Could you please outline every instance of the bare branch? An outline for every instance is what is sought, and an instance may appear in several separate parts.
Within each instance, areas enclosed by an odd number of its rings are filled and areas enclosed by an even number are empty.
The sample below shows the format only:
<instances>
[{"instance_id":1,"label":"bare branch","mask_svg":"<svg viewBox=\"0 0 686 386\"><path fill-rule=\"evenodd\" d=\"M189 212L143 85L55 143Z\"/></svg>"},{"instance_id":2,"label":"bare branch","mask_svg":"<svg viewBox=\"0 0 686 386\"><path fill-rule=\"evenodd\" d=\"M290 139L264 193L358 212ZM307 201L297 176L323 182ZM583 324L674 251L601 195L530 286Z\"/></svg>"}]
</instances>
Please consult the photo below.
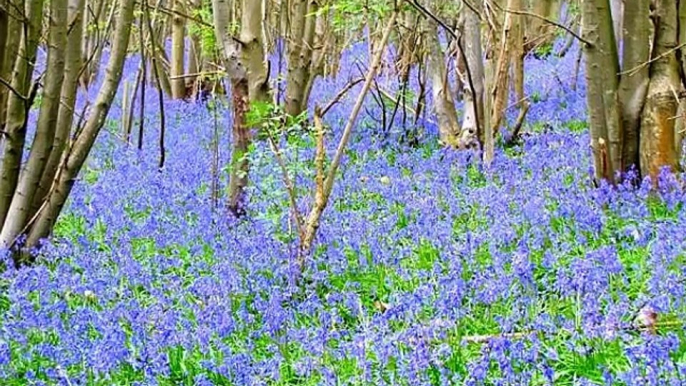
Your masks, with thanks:
<instances>
[{"instance_id":1,"label":"bare branch","mask_svg":"<svg viewBox=\"0 0 686 386\"><path fill-rule=\"evenodd\" d=\"M17 97L23 101L25 102L29 101L27 97L23 95L17 90L7 81L0 77L0 84L4 85L7 88Z\"/></svg>"},{"instance_id":2,"label":"bare branch","mask_svg":"<svg viewBox=\"0 0 686 386\"><path fill-rule=\"evenodd\" d=\"M338 103L347 92L355 86L365 80L362 78L358 78L348 82L348 83L321 111L320 117L323 117L334 105Z\"/></svg>"}]
</instances>

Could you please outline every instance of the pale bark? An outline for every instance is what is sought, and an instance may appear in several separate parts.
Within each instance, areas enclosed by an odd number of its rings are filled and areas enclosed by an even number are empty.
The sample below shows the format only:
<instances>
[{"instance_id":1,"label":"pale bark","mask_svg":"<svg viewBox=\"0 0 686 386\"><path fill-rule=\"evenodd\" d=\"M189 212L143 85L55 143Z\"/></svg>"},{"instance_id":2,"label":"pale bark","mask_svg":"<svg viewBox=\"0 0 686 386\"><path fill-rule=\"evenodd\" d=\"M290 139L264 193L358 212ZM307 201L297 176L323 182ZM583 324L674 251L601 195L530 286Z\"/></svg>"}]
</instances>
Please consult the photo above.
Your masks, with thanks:
<instances>
[{"instance_id":1,"label":"pale bark","mask_svg":"<svg viewBox=\"0 0 686 386\"><path fill-rule=\"evenodd\" d=\"M29 94L36 56L37 47L40 39L42 27L43 0L31 0L26 3L27 22L24 26L26 33L22 34L20 46L15 64L11 83L14 90L21 94L21 96L11 93L9 97L5 130L6 136L4 143L2 166L0 177L0 224L4 224L17 184L19 175L25 142L27 113L29 108L28 101L21 98L26 98Z\"/></svg>"},{"instance_id":2,"label":"pale bark","mask_svg":"<svg viewBox=\"0 0 686 386\"><path fill-rule=\"evenodd\" d=\"M269 88L266 58L263 37L264 37L262 20L263 14L263 1L247 0L243 0L240 39L242 46L242 61L244 66L247 70L247 76L250 102L261 101L259 102L269 101Z\"/></svg>"},{"instance_id":3,"label":"pale bark","mask_svg":"<svg viewBox=\"0 0 686 386\"><path fill-rule=\"evenodd\" d=\"M624 9L625 28L623 32L623 41L622 64L625 71L621 77L619 85L619 98L622 111L623 142L622 159L622 170L627 172L632 166L639 167L639 139L640 117L645 102L645 98L648 87L650 66L645 64L651 56L650 48L651 22L649 17L650 13L650 0L633 0L626 2Z\"/></svg>"},{"instance_id":4,"label":"pale bark","mask_svg":"<svg viewBox=\"0 0 686 386\"><path fill-rule=\"evenodd\" d=\"M464 100L465 112L462 127L461 137L468 135L474 137L483 138L483 129L485 126L485 117L487 116L484 103L485 89L485 75L480 22L478 16L471 9L465 8L463 17L465 34L464 39L464 47L467 64L470 70L472 86L476 95L472 95L471 87L469 87L470 81L465 73L462 80L466 86ZM478 11L481 11L483 8L480 2L473 2ZM480 127L482 132L477 132ZM476 121L478 116L479 122Z\"/></svg>"},{"instance_id":5,"label":"pale bark","mask_svg":"<svg viewBox=\"0 0 686 386\"><path fill-rule=\"evenodd\" d=\"M640 145L640 154L641 172L643 176L650 176L653 182L657 184L657 178L662 168L666 167L673 171L678 170L677 152L675 146L675 123L679 102L676 93L684 89L681 82L676 54L673 48L677 46L678 32L678 16L676 0L664 0L658 3L656 16L659 21L657 26L650 80L646 97L646 102L641 116Z\"/></svg>"},{"instance_id":6,"label":"pale bark","mask_svg":"<svg viewBox=\"0 0 686 386\"><path fill-rule=\"evenodd\" d=\"M123 68L129 42L135 0L120 0L118 18L112 40L112 46L104 80L89 116L82 130L69 149L55 178L55 185L37 216L26 241L27 248L34 248L41 239L48 236L67 199L75 180L85 161L104 123L121 80Z\"/></svg>"},{"instance_id":7,"label":"pale bark","mask_svg":"<svg viewBox=\"0 0 686 386\"><path fill-rule=\"evenodd\" d=\"M584 37L592 45L585 45L586 71L586 78L588 83L587 102L591 132L591 142L594 158L596 180L604 179L611 182L615 182L615 173L620 170L622 157L621 140L622 135L620 113L617 93L619 66L615 41L612 25L611 11L607 0L588 0L583 2L582 32Z\"/></svg>"},{"instance_id":8,"label":"pale bark","mask_svg":"<svg viewBox=\"0 0 686 386\"><path fill-rule=\"evenodd\" d=\"M49 40L45 83L44 84L43 97L38 118L36 132L26 164L13 196L0 236L0 248L4 246L10 246L25 228L29 219L32 203L51 150L54 139L60 100L60 91L63 83L67 34L67 12L68 0L50 0L49 27Z\"/></svg>"},{"instance_id":9,"label":"pale bark","mask_svg":"<svg viewBox=\"0 0 686 386\"><path fill-rule=\"evenodd\" d=\"M440 44L437 26L431 21L424 21L425 30L427 31L428 59L428 71L432 86L433 103L438 123L439 135L441 142L448 146L457 147L457 139L459 131L459 124L454 102L448 79L444 52Z\"/></svg>"},{"instance_id":10,"label":"pale bark","mask_svg":"<svg viewBox=\"0 0 686 386\"><path fill-rule=\"evenodd\" d=\"M172 18L172 51L171 66L170 70L171 74L171 95L173 99L183 99L186 95L186 86L184 77L185 73L184 65L186 25L185 19L179 15L184 13L183 0L173 0L173 10L176 12Z\"/></svg>"}]
</instances>

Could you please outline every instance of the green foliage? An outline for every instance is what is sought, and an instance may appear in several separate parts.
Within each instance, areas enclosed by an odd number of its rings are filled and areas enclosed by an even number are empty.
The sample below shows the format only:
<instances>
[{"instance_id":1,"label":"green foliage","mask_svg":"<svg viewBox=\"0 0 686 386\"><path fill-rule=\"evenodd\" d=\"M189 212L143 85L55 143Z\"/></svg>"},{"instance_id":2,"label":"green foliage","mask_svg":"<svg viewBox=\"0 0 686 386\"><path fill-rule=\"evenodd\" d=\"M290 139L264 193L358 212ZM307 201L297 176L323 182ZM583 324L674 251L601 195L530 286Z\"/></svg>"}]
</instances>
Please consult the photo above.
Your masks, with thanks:
<instances>
[{"instance_id":1,"label":"green foliage","mask_svg":"<svg viewBox=\"0 0 686 386\"><path fill-rule=\"evenodd\" d=\"M188 26L188 31L191 36L196 38L200 41L201 47L201 51L204 53L215 53L218 49L218 44L217 44L215 31L212 26L213 22L211 3L205 3L202 8L193 10L192 15L193 17L208 24L202 24L192 20L189 21Z\"/></svg>"}]
</instances>

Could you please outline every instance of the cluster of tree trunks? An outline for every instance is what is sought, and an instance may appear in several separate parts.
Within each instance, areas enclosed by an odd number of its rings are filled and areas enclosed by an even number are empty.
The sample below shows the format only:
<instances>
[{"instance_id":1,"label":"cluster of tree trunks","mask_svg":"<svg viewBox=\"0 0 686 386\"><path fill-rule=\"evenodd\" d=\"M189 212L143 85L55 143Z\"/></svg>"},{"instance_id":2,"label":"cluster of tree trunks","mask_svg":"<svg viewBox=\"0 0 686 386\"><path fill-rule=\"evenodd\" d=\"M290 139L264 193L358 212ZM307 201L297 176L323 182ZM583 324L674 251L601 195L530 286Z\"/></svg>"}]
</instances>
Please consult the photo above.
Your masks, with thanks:
<instances>
[{"instance_id":1,"label":"cluster of tree trunks","mask_svg":"<svg viewBox=\"0 0 686 386\"><path fill-rule=\"evenodd\" d=\"M640 0L624 1L622 7L607 0L585 0L583 4L582 15L583 37L588 42L584 46L588 89L587 96L596 179L615 183L630 170L635 169L639 177L649 176L655 184L662 170L678 171L681 155L684 102L684 45L686 38L686 3L675 0ZM614 30L615 26L623 26L621 33ZM621 47L621 68L619 57L619 47Z\"/></svg>"},{"instance_id":2,"label":"cluster of tree trunks","mask_svg":"<svg viewBox=\"0 0 686 386\"><path fill-rule=\"evenodd\" d=\"M32 260L31 249L37 246L40 240L48 236L65 203L72 186L104 122L119 85L129 44L130 28L133 18L134 0L121 0L116 8L116 27L112 36L110 56L105 77L96 99L78 130L72 130L77 87L86 64L83 57L83 23L85 12L85 0L50 0L49 4L41 0L13 0L13 7L4 7L11 21L0 27L17 33L9 33L5 40L6 52L16 52L16 55L4 56L2 64L3 97L7 102L1 114L4 134L0 143L2 160L0 168L0 248L14 248L15 263L19 264ZM41 99L33 142L26 162L22 163L28 127L28 113L36 99L40 83L42 83ZM36 52L44 30L48 36L48 51L45 76L37 81L33 81ZM48 27L43 29L44 9L47 13ZM11 12L24 9L24 17ZM19 240L22 235L26 236L26 240Z\"/></svg>"}]
</instances>

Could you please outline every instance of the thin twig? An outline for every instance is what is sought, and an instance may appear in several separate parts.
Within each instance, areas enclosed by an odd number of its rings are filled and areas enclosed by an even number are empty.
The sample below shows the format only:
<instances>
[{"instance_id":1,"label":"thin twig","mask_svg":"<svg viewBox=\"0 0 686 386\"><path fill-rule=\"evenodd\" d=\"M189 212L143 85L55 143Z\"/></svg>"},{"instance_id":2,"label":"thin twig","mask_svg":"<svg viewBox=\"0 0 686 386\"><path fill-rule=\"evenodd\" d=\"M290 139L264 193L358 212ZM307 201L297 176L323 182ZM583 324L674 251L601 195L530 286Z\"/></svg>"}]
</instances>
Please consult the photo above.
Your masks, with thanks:
<instances>
[{"instance_id":1,"label":"thin twig","mask_svg":"<svg viewBox=\"0 0 686 386\"><path fill-rule=\"evenodd\" d=\"M679 49L686 46L686 42L682 43L675 47L655 57L628 70L623 71L617 74L620 75L628 75L632 76L642 68L652 63L661 59Z\"/></svg>"}]
</instances>

